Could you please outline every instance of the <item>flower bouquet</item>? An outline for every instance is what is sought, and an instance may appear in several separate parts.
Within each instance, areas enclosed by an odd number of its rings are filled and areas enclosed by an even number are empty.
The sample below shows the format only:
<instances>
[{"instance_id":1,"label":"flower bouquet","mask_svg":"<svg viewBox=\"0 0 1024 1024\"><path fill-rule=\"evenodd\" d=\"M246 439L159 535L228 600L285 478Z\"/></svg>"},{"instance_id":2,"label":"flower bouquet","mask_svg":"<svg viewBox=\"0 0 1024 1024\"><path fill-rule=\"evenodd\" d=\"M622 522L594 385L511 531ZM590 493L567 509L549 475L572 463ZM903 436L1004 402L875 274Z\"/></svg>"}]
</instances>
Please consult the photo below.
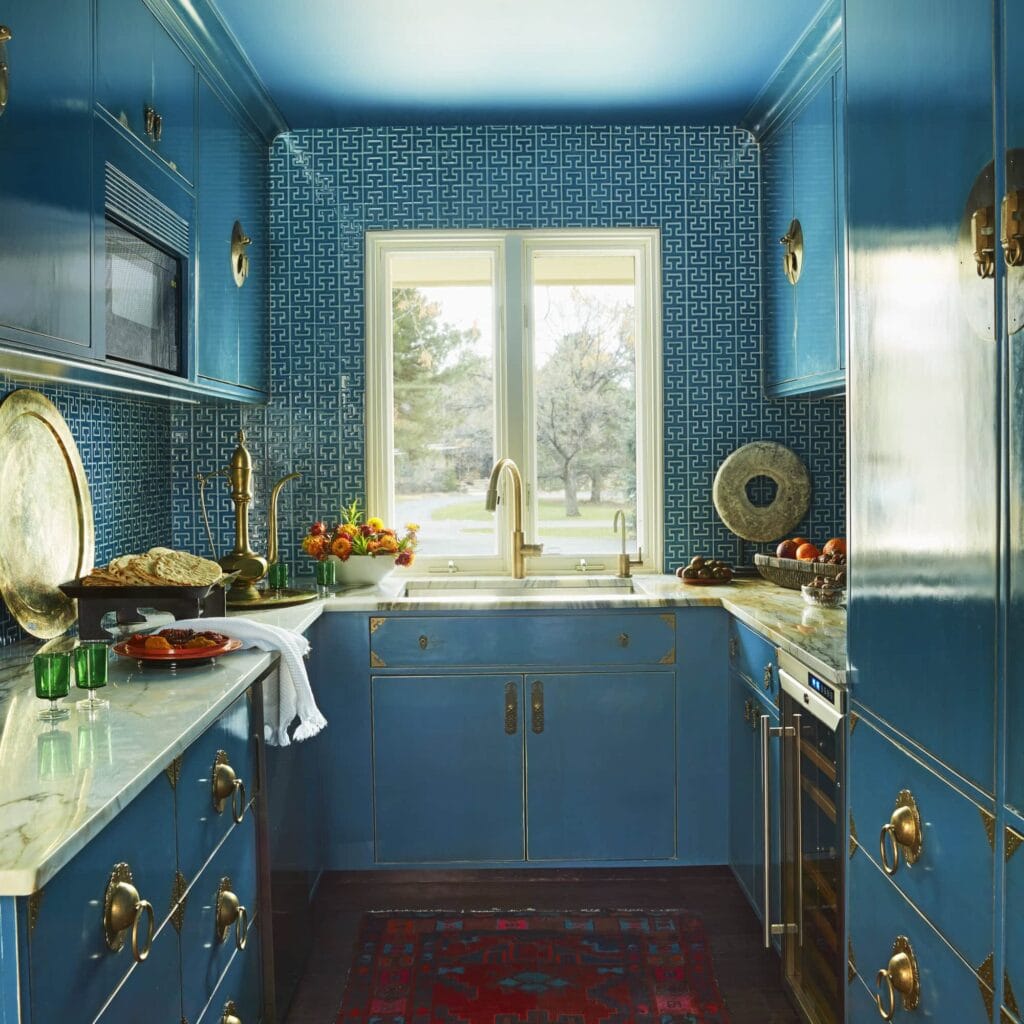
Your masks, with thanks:
<instances>
[{"instance_id":1,"label":"flower bouquet","mask_svg":"<svg viewBox=\"0 0 1024 1024\"><path fill-rule=\"evenodd\" d=\"M382 520L376 517L365 518L357 499L341 509L340 522L331 526L322 521L313 523L301 543L306 554L320 562L329 558L337 562L337 581L343 585L372 585L381 581L396 565L409 566L413 564L419 526L411 523L406 525L404 535L385 526Z\"/></svg>"}]
</instances>

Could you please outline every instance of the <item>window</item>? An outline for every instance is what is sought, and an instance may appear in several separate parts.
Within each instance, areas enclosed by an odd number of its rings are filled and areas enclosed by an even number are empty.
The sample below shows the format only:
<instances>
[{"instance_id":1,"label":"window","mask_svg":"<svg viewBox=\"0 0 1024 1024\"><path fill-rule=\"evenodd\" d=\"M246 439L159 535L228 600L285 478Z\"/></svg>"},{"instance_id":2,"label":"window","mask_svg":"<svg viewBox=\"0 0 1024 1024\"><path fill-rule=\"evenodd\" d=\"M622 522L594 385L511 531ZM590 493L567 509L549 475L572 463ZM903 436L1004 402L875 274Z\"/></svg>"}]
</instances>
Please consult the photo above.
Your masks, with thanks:
<instances>
[{"instance_id":1,"label":"window","mask_svg":"<svg viewBox=\"0 0 1024 1024\"><path fill-rule=\"evenodd\" d=\"M643 551L643 570L660 572L662 543L662 410L658 233L647 229L543 232L376 232L367 235L367 507L399 525L412 521L421 524L418 568L455 563L460 572L508 571L511 511L504 497L495 514L484 509L490 467L502 455L515 459L524 479L524 528L527 540L544 544L544 555L528 560L529 572L562 571L581 565L613 573L621 539L611 526L616 508L626 512L628 552Z\"/></svg>"}]
</instances>

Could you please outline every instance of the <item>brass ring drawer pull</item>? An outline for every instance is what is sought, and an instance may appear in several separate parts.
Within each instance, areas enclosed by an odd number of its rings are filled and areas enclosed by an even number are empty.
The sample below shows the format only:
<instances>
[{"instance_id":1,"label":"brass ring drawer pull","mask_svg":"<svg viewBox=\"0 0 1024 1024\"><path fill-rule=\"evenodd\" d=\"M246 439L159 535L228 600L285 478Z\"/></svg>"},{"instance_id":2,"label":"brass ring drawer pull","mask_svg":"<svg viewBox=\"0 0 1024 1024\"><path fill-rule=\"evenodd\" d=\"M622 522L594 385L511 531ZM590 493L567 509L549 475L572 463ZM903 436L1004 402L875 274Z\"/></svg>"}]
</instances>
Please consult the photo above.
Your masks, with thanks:
<instances>
[{"instance_id":1,"label":"brass ring drawer pull","mask_svg":"<svg viewBox=\"0 0 1024 1024\"><path fill-rule=\"evenodd\" d=\"M421 650L426 650L429 644L429 638L425 635L420 635L418 641L419 646Z\"/></svg>"},{"instance_id":2,"label":"brass ring drawer pull","mask_svg":"<svg viewBox=\"0 0 1024 1024\"><path fill-rule=\"evenodd\" d=\"M618 642L620 646L624 648L629 646L630 638L628 633L621 633L618 638Z\"/></svg>"},{"instance_id":3,"label":"brass ring drawer pull","mask_svg":"<svg viewBox=\"0 0 1024 1024\"><path fill-rule=\"evenodd\" d=\"M228 876L221 879L218 891L215 914L217 941L222 944L226 939L229 931L234 926L236 950L243 951L246 945L249 919L246 907L241 904L238 897L232 890L232 882Z\"/></svg>"},{"instance_id":4,"label":"brass ring drawer pull","mask_svg":"<svg viewBox=\"0 0 1024 1024\"><path fill-rule=\"evenodd\" d=\"M219 814L223 812L228 801L230 801L233 821L239 824L244 820L247 802L244 781L237 776L233 768L228 762L226 752L221 750L216 752L212 775L211 791L214 810Z\"/></svg>"},{"instance_id":5,"label":"brass ring drawer pull","mask_svg":"<svg viewBox=\"0 0 1024 1024\"><path fill-rule=\"evenodd\" d=\"M236 1008L234 1002L229 1000L225 1005L223 1013L221 1018L218 1024L244 1024L236 1014Z\"/></svg>"},{"instance_id":6,"label":"brass ring drawer pull","mask_svg":"<svg viewBox=\"0 0 1024 1024\"><path fill-rule=\"evenodd\" d=\"M894 875L899 867L901 855L908 864L914 864L920 857L923 847L924 838L921 817L915 800L910 790L902 790L897 795L895 808L888 823L883 826L880 833L879 844L881 864L884 872L890 876Z\"/></svg>"},{"instance_id":7,"label":"brass ring drawer pull","mask_svg":"<svg viewBox=\"0 0 1024 1024\"><path fill-rule=\"evenodd\" d=\"M909 1011L916 1009L920 1001L920 978L917 961L909 941L905 936L900 936L894 941L892 955L886 968L879 971L876 976L876 1005L883 1020L892 1021L897 1011L897 992L901 996L904 1008ZM888 1005L883 1005L883 991L885 1000Z\"/></svg>"},{"instance_id":8,"label":"brass ring drawer pull","mask_svg":"<svg viewBox=\"0 0 1024 1024\"><path fill-rule=\"evenodd\" d=\"M152 905L146 900L141 899L128 864L122 862L114 866L105 892L103 923L107 945L113 952L118 952L123 948L125 932L131 929L131 948L134 960L141 963L148 957L153 941L155 929L155 916ZM147 921L145 944L139 945L139 926L144 915Z\"/></svg>"}]
</instances>

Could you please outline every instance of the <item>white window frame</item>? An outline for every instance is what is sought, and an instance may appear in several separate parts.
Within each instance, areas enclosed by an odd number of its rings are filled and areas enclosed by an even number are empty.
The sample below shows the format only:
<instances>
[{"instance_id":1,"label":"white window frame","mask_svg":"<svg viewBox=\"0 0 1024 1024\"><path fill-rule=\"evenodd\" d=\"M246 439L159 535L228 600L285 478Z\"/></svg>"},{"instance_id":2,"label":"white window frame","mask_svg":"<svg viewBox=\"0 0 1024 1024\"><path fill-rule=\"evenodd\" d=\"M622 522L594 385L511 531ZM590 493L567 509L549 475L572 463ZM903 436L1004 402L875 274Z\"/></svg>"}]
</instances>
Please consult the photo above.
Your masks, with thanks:
<instances>
[{"instance_id":1,"label":"white window frame","mask_svg":"<svg viewBox=\"0 0 1024 1024\"><path fill-rule=\"evenodd\" d=\"M495 349L496 443L498 454L514 458L524 478L524 530L528 542L536 538L536 466L529 439L534 436L535 414L532 387L532 312L529 295L524 289L534 252L551 249L634 255L636 270L636 351L637 453L637 535L644 559L634 572L662 572L663 560L664 511L663 456L662 308L660 273L660 233L655 229L585 229L573 230L479 231L367 231L365 256L366 346L365 455L367 508L393 524L393 386L390 255L408 252L486 253L494 260L496 297ZM509 504L503 493L496 514L499 518L498 556L418 556L415 570L445 569L451 559L461 574L509 573L511 566ZM528 574L561 573L577 569L583 556L590 570L616 572L615 555L606 551L591 554L546 554L526 560Z\"/></svg>"}]
</instances>

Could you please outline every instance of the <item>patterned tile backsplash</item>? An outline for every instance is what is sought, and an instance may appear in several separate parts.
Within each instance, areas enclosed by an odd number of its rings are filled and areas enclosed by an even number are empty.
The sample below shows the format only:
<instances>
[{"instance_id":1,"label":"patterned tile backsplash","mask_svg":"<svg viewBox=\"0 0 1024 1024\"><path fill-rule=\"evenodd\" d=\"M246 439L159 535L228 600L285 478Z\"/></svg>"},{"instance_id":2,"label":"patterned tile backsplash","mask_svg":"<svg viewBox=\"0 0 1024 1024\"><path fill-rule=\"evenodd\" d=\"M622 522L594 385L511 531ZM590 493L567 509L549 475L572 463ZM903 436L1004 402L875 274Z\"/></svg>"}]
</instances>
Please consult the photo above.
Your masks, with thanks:
<instances>
[{"instance_id":1,"label":"patterned tile backsplash","mask_svg":"<svg viewBox=\"0 0 1024 1024\"><path fill-rule=\"evenodd\" d=\"M18 383L0 372L0 399L16 388L30 387L43 393L56 405L68 423L80 451L87 476L95 517L97 562L104 562L118 554L169 542L171 534L171 482L168 468L171 412L169 404L143 400L71 386ZM26 636L0 601L0 645L11 643Z\"/></svg>"},{"instance_id":2,"label":"patterned tile backsplash","mask_svg":"<svg viewBox=\"0 0 1024 1024\"><path fill-rule=\"evenodd\" d=\"M238 425L244 425L263 473L258 488L261 501L275 477L295 469L304 475L282 495L282 550L296 553L300 536L313 518L332 515L342 500L364 492L364 234L366 230L492 228L658 227L663 239L666 555L669 566L698 551L732 558L736 542L712 510L711 487L717 466L735 447L755 439L775 440L789 445L807 461L814 481L814 505L801 531L820 538L843 532L845 519L845 403L840 399L765 400L761 383L758 226L759 154L746 132L726 127L485 126L481 127L389 127L299 131L278 138L271 151L271 298L272 402L265 408L180 408L173 415L175 542L207 550L196 504L194 472L226 464ZM230 547L230 507L222 480L215 498L218 546ZM259 531L266 526L262 507L252 515Z\"/></svg>"}]
</instances>

